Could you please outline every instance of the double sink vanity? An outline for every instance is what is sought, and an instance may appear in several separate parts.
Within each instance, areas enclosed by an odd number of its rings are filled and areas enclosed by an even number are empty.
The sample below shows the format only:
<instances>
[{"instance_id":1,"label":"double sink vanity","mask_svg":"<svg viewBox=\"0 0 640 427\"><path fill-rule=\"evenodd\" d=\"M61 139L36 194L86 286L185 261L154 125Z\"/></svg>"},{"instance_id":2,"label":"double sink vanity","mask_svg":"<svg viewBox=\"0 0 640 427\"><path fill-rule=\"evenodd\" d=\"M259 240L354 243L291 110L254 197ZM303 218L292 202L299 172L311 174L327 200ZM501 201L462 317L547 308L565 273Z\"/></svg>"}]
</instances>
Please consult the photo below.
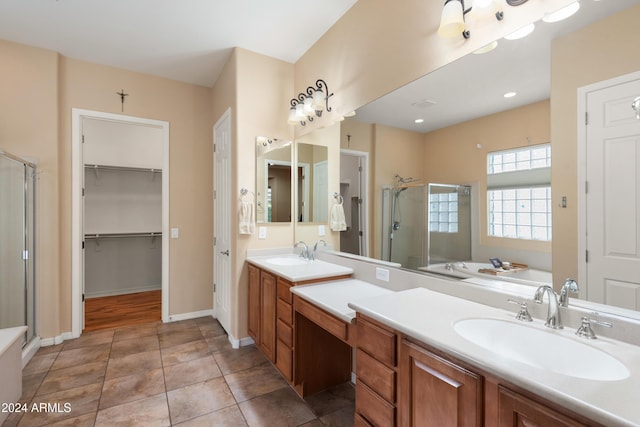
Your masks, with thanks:
<instances>
[{"instance_id":1,"label":"double sink vanity","mask_svg":"<svg viewBox=\"0 0 640 427\"><path fill-rule=\"evenodd\" d=\"M275 253L249 257L249 333L260 350L267 356L299 394L303 397L351 380L355 371L356 403L355 426L511 426L515 425L560 426L631 426L640 424L640 347L604 336L607 332L597 326L598 339L588 339L575 336L576 328L549 329L539 317L530 322L516 320L517 308L511 311L434 290L446 286L459 286L456 280L424 275L417 287L402 270L388 269L389 281L371 280L369 271L380 266L331 254L320 260L308 260L291 253Z\"/></svg>"}]
</instances>

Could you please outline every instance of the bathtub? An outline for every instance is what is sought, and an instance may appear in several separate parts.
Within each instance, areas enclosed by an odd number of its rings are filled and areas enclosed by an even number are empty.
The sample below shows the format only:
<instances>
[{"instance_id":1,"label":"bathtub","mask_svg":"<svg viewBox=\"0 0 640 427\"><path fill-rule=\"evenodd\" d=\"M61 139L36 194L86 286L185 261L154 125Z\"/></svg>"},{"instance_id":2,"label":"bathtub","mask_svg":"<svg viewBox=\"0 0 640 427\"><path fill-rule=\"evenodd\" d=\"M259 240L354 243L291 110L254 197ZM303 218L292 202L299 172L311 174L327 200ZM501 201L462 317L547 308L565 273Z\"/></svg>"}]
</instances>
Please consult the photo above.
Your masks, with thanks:
<instances>
[{"instance_id":1,"label":"bathtub","mask_svg":"<svg viewBox=\"0 0 640 427\"><path fill-rule=\"evenodd\" d=\"M9 414L5 409L4 405L18 402L22 393L22 339L27 329L26 325L12 328L0 329L0 384L3 384L0 388L0 404L3 408L0 408L0 426Z\"/></svg>"},{"instance_id":2,"label":"bathtub","mask_svg":"<svg viewBox=\"0 0 640 427\"><path fill-rule=\"evenodd\" d=\"M492 265L488 263L466 262L461 262L434 264L420 268L423 271L435 273L463 279L476 278L480 278L499 281L503 281L525 285L534 286L547 285L552 286L552 273L547 271L532 269L531 268L521 271L500 275L495 275L479 272L480 269L493 269Z\"/></svg>"}]
</instances>

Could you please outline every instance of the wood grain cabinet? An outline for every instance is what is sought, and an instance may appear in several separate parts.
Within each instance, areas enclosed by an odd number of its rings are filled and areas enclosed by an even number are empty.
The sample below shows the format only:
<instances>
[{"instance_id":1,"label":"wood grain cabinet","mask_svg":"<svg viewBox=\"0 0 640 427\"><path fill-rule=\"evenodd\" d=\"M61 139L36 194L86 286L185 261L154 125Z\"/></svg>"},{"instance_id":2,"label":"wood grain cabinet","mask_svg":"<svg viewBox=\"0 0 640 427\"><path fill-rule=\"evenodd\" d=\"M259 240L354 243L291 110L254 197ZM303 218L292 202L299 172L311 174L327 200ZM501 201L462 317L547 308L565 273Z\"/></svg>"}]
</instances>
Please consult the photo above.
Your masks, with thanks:
<instances>
[{"instance_id":1,"label":"wood grain cabinet","mask_svg":"<svg viewBox=\"0 0 640 427\"><path fill-rule=\"evenodd\" d=\"M483 425L483 380L482 376L443 357L413 342L403 339L401 344L400 379L401 384L399 401L401 426L428 426L474 427Z\"/></svg>"},{"instance_id":2,"label":"wood grain cabinet","mask_svg":"<svg viewBox=\"0 0 640 427\"><path fill-rule=\"evenodd\" d=\"M358 313L357 318L356 373L356 409L355 424L382 427L396 426L397 413L396 409L397 369L397 346L398 336L393 330Z\"/></svg>"}]
</instances>

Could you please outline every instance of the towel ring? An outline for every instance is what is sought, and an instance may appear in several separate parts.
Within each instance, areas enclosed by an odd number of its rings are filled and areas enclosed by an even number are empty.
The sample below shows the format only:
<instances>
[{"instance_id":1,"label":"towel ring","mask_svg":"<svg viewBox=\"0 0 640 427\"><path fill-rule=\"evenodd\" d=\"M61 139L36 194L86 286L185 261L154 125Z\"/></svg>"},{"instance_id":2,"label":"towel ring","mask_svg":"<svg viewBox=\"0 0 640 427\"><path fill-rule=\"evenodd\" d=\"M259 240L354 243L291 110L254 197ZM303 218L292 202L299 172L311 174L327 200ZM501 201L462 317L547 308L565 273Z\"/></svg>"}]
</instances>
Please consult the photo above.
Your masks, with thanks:
<instances>
[{"instance_id":1,"label":"towel ring","mask_svg":"<svg viewBox=\"0 0 640 427\"><path fill-rule=\"evenodd\" d=\"M336 199L338 204L342 205L344 200L342 196L338 193L337 192L333 194L334 199Z\"/></svg>"}]
</instances>

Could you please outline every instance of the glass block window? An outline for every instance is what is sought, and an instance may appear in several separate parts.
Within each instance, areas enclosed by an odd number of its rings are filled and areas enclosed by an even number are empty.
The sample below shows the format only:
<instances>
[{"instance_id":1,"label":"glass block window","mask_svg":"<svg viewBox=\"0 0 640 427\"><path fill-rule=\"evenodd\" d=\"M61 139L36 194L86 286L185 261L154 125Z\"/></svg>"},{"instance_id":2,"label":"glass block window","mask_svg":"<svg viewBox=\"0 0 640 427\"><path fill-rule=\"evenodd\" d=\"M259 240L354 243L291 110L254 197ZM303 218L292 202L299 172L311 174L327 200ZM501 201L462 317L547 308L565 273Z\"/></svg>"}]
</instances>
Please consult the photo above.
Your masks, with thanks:
<instances>
[{"instance_id":1,"label":"glass block window","mask_svg":"<svg viewBox=\"0 0 640 427\"><path fill-rule=\"evenodd\" d=\"M453 193L430 194L429 219L430 225L429 230L433 232L454 233L458 233L458 196L457 191Z\"/></svg>"},{"instance_id":2,"label":"glass block window","mask_svg":"<svg viewBox=\"0 0 640 427\"><path fill-rule=\"evenodd\" d=\"M524 188L510 189L497 189L488 191L489 221L489 235L497 237L511 238L546 241L551 241L552 237L551 187L543 187Z\"/></svg>"},{"instance_id":3,"label":"glass block window","mask_svg":"<svg viewBox=\"0 0 640 427\"><path fill-rule=\"evenodd\" d=\"M488 154L488 174L497 174L501 173L536 169L541 168L550 168L551 164L551 147L549 143L509 150L493 152Z\"/></svg>"}]
</instances>

